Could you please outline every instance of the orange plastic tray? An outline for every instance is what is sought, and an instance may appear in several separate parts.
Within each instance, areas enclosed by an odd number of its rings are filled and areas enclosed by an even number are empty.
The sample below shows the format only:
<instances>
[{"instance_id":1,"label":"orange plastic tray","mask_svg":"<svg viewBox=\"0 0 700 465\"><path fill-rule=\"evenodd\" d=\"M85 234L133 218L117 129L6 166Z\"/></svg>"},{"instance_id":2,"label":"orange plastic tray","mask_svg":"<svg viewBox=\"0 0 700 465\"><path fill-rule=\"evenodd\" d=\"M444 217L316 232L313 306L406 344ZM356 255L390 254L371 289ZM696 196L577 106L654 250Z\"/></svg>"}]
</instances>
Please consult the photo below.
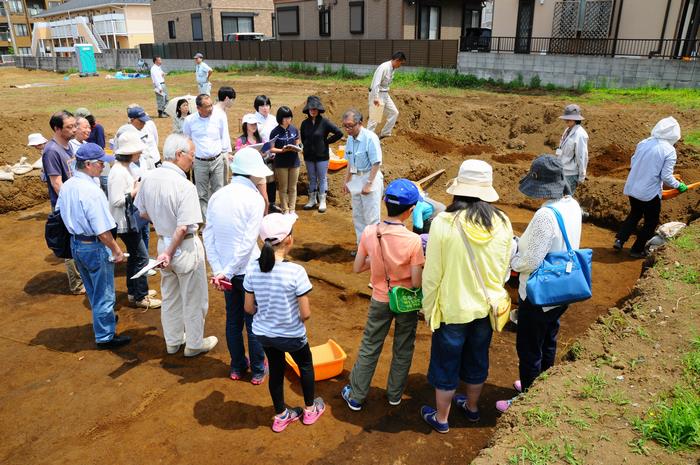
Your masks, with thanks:
<instances>
[{"instance_id":1,"label":"orange plastic tray","mask_svg":"<svg viewBox=\"0 0 700 465\"><path fill-rule=\"evenodd\" d=\"M329 163L328 169L332 171L336 171L341 169L347 166L348 162L348 160L344 158L330 158Z\"/></svg>"},{"instance_id":2,"label":"orange plastic tray","mask_svg":"<svg viewBox=\"0 0 700 465\"><path fill-rule=\"evenodd\" d=\"M318 381L332 378L342 373L345 360L347 356L343 349L333 340L329 339L325 344L317 346L311 348L312 357L314 366L315 380ZM298 376L300 375L299 369L289 353L285 353L285 357L286 361Z\"/></svg>"}]
</instances>

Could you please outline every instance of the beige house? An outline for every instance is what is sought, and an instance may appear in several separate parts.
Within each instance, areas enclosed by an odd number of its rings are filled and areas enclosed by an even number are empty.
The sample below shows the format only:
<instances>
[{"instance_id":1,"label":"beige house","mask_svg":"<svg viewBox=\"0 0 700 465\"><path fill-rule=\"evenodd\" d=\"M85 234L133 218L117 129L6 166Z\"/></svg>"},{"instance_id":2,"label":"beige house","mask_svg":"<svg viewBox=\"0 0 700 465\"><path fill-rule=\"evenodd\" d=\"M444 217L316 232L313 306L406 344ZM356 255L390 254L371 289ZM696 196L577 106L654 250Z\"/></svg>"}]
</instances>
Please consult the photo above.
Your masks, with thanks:
<instances>
[{"instance_id":1,"label":"beige house","mask_svg":"<svg viewBox=\"0 0 700 465\"><path fill-rule=\"evenodd\" d=\"M15 55L31 55L31 49L33 30L33 26L37 16L46 11L47 8L51 8L61 4L62 0L2 0L0 3L0 55L6 55L10 52Z\"/></svg>"},{"instance_id":2,"label":"beige house","mask_svg":"<svg viewBox=\"0 0 700 465\"><path fill-rule=\"evenodd\" d=\"M111 49L126 49L135 48L144 43L152 43L154 39L151 17L151 0L70 0L35 16L40 22L35 22L32 44L32 54L39 56L70 56L73 52L76 43L92 44L96 53Z\"/></svg>"},{"instance_id":3,"label":"beige house","mask_svg":"<svg viewBox=\"0 0 700 465\"><path fill-rule=\"evenodd\" d=\"M200 0L154 0L152 7L152 17L154 34L156 43L206 41L223 41L226 34L244 32L258 32L270 37L273 32L272 24L273 18L273 0L208 0L204 2Z\"/></svg>"},{"instance_id":4,"label":"beige house","mask_svg":"<svg viewBox=\"0 0 700 465\"><path fill-rule=\"evenodd\" d=\"M479 28L491 19L488 15L490 3L479 0L348 0L275 0L275 34L280 40L299 39L311 40L316 39L387 39L392 40L415 39L438 40L459 39L464 33L465 28Z\"/></svg>"},{"instance_id":5,"label":"beige house","mask_svg":"<svg viewBox=\"0 0 700 465\"><path fill-rule=\"evenodd\" d=\"M493 37L515 37L515 52L548 52L538 45L538 38L550 38L591 39L590 44L597 38L599 47L608 42L615 42L615 55L648 55L692 55L693 50L697 51L697 41L700 36L698 28L700 24L700 1L696 0L493 0Z\"/></svg>"}]
</instances>

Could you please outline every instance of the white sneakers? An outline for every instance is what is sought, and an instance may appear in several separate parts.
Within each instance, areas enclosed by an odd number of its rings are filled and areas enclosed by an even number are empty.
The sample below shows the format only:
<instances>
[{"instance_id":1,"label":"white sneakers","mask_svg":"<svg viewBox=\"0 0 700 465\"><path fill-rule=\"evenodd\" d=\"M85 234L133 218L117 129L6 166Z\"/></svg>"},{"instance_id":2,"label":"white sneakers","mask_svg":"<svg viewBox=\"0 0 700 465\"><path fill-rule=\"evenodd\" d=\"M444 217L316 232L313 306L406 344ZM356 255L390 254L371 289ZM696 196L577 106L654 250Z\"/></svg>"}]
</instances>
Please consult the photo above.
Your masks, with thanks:
<instances>
[{"instance_id":1,"label":"white sneakers","mask_svg":"<svg viewBox=\"0 0 700 465\"><path fill-rule=\"evenodd\" d=\"M184 357L193 357L203 353L205 353L213 349L217 345L218 341L217 336L210 336L203 339L203 345L199 348L193 349L195 348L190 348L186 347L184 351Z\"/></svg>"},{"instance_id":2,"label":"white sneakers","mask_svg":"<svg viewBox=\"0 0 700 465\"><path fill-rule=\"evenodd\" d=\"M172 355L178 352L181 346L185 344L186 338L186 333L183 333L182 341L180 344L176 345L166 345L166 349L168 354Z\"/></svg>"}]
</instances>

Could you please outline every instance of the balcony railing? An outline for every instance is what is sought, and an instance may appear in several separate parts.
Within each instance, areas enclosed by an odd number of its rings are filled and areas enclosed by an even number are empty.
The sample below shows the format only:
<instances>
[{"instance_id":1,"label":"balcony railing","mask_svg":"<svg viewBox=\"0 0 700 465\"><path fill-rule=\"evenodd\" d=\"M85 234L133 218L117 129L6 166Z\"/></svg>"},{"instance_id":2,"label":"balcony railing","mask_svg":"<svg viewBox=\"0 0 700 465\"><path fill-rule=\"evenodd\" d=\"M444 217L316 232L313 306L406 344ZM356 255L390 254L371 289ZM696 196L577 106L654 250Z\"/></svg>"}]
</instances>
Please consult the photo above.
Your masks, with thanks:
<instances>
[{"instance_id":1,"label":"balcony railing","mask_svg":"<svg viewBox=\"0 0 700 465\"><path fill-rule=\"evenodd\" d=\"M11 37L9 32L0 32L0 41L11 41Z\"/></svg>"},{"instance_id":2,"label":"balcony railing","mask_svg":"<svg viewBox=\"0 0 700 465\"><path fill-rule=\"evenodd\" d=\"M476 52L515 53L548 55L552 54L569 55L604 56L659 58L697 59L700 54L700 39L692 40L662 39L589 39L542 37L521 38L511 37L485 37L462 37L460 41L460 51L465 52L472 51Z\"/></svg>"}]
</instances>

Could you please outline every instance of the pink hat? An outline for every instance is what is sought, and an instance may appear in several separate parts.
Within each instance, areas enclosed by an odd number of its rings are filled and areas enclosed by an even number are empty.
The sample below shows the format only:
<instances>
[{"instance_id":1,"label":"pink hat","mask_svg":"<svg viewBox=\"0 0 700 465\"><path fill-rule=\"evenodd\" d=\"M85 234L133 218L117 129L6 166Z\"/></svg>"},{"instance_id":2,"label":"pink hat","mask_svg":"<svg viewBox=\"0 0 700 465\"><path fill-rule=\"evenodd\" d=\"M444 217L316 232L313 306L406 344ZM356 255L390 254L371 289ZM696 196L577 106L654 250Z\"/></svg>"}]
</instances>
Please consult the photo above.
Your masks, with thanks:
<instances>
[{"instance_id":1,"label":"pink hat","mask_svg":"<svg viewBox=\"0 0 700 465\"><path fill-rule=\"evenodd\" d=\"M291 232L294 224L299 217L295 214L289 214L273 213L264 217L260 229L260 236L263 241L268 240L274 245L279 243L285 239Z\"/></svg>"}]
</instances>

